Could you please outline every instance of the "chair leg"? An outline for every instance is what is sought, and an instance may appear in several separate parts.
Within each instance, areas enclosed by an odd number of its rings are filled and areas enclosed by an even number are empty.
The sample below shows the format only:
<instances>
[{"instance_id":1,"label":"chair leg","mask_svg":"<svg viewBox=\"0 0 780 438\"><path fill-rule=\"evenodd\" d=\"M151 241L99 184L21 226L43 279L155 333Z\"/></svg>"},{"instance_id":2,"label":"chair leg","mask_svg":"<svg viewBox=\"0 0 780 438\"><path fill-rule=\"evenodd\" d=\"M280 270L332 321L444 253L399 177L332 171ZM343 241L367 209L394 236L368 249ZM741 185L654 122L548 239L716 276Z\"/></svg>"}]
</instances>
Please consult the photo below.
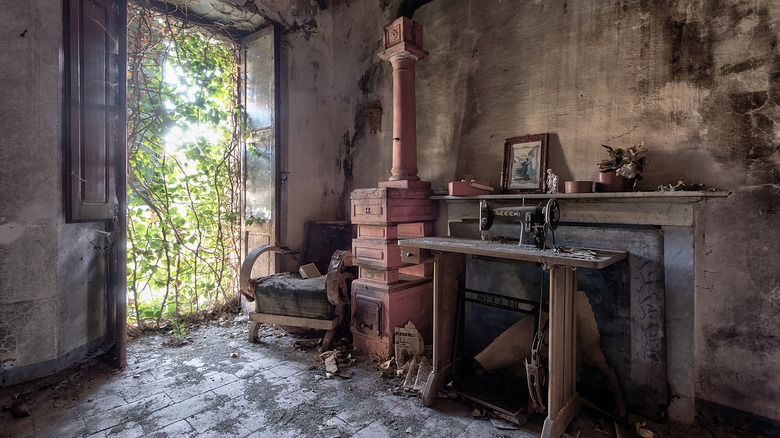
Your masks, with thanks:
<instances>
[{"instance_id":1,"label":"chair leg","mask_svg":"<svg viewBox=\"0 0 780 438\"><path fill-rule=\"evenodd\" d=\"M326 332L323 341L321 349L321 351L328 351L330 344L334 338L336 331L338 327L335 328L327 331Z\"/></svg>"},{"instance_id":2,"label":"chair leg","mask_svg":"<svg viewBox=\"0 0 780 438\"><path fill-rule=\"evenodd\" d=\"M258 343L258 337L260 326L260 322L250 321L250 324L248 338L249 342L254 343Z\"/></svg>"}]
</instances>

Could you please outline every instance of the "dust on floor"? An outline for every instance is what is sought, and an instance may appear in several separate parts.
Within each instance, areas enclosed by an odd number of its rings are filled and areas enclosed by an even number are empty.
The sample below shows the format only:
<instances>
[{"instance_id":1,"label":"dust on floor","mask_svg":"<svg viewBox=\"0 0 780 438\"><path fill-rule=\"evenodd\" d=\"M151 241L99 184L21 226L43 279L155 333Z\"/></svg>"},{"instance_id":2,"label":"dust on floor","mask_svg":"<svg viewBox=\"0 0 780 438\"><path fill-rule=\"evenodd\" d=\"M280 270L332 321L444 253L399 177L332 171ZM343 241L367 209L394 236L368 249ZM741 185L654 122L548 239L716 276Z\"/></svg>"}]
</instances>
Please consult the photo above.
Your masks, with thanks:
<instances>
[{"instance_id":1,"label":"dust on floor","mask_svg":"<svg viewBox=\"0 0 780 438\"><path fill-rule=\"evenodd\" d=\"M19 437L224 437L228 436L277 437L536 437L531 431L504 429L507 424L474 417L474 404L442 398L431 408L423 407L419 398L398 391L398 380L382 377L379 363L360 357L342 373L352 378L327 378L318 350L295 348L308 343L268 326L262 328L260 345L247 342L248 320L243 316L190 330L182 336L181 346L173 347L170 334L160 333L141 336L128 343L128 367L121 372L96 360L91 360L50 377L23 385L0 389L2 436ZM718 425L702 429L650 423L647 427L658 437L753 437ZM599 431L598 421L584 416L574 421L569 430L582 438L610 436ZM12 405L18 415L29 411L29 416L14 419L11 410ZM532 431L539 425L529 424Z\"/></svg>"}]
</instances>

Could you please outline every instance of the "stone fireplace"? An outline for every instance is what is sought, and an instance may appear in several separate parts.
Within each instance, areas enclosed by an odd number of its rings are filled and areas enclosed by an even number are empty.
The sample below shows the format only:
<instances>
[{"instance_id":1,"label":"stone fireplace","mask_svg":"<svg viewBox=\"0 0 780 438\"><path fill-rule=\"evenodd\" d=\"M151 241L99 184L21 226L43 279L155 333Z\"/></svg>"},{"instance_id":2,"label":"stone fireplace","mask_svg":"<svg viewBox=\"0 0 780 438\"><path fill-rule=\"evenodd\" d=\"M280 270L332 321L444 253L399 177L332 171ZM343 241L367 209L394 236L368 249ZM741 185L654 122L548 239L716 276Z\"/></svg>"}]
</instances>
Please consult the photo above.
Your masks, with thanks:
<instances>
[{"instance_id":1,"label":"stone fireplace","mask_svg":"<svg viewBox=\"0 0 780 438\"><path fill-rule=\"evenodd\" d=\"M693 371L694 220L697 208L709 198L727 196L723 192L589 194L555 194L561 206L562 224L555 232L556 245L623 250L628 253L628 258L602 270L578 269L578 289L585 292L595 315L604 355L618 378L628 410L658 419L668 418L683 423L692 423L694 416ZM467 263L467 288L490 291L523 299L538 300L541 287L547 281L538 268L472 258ZM467 306L465 317L464 353L475 354L517 319L516 315L490 307ZM440 213L436 230L438 234L479 239L477 197L433 196L440 201ZM500 205L527 205L545 200L549 195L496 195L484 197ZM494 224L490 235L517 235L516 225ZM582 397L588 396L588 386L595 382L579 383Z\"/></svg>"}]
</instances>

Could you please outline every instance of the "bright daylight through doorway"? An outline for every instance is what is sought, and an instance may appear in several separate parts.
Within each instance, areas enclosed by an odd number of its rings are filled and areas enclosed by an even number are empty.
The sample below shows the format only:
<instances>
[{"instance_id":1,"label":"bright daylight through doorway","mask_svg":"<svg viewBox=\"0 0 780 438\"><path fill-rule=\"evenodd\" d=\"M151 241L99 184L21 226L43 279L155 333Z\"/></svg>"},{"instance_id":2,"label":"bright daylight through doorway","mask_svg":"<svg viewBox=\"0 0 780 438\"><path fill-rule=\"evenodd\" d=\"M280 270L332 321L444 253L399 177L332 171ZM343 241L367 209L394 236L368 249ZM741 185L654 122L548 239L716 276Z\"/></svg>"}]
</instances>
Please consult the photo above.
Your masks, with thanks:
<instances>
[{"instance_id":1,"label":"bright daylight through doorway","mask_svg":"<svg viewBox=\"0 0 780 438\"><path fill-rule=\"evenodd\" d=\"M220 35L213 29L185 24L173 17L129 3L128 8L128 91L127 107L128 127L128 223L127 268L128 323L137 328L169 326L179 328L186 316L226 303L235 288L234 274L239 259L240 203L240 115L236 89L237 80L238 44Z\"/></svg>"}]
</instances>

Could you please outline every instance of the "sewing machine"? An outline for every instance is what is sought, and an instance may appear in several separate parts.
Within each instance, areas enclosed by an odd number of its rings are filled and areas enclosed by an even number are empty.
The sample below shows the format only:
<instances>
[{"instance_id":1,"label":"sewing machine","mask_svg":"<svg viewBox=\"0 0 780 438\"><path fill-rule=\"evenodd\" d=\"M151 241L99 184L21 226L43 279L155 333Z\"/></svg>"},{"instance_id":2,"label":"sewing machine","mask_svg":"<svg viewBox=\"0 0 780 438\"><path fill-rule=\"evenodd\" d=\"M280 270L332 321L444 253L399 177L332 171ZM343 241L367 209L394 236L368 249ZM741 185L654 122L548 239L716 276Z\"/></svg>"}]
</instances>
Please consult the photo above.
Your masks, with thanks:
<instances>
[{"instance_id":1,"label":"sewing machine","mask_svg":"<svg viewBox=\"0 0 780 438\"><path fill-rule=\"evenodd\" d=\"M541 249L545 248L548 229L552 234L552 241L554 246L554 231L560 222L560 208L558 203L555 199L551 199L544 205L493 208L487 201L482 200L480 204L480 212L479 227L483 240L487 239L489 231L496 220L509 223L522 224L519 240L519 245L525 245L524 235L531 234L533 245Z\"/></svg>"}]
</instances>

